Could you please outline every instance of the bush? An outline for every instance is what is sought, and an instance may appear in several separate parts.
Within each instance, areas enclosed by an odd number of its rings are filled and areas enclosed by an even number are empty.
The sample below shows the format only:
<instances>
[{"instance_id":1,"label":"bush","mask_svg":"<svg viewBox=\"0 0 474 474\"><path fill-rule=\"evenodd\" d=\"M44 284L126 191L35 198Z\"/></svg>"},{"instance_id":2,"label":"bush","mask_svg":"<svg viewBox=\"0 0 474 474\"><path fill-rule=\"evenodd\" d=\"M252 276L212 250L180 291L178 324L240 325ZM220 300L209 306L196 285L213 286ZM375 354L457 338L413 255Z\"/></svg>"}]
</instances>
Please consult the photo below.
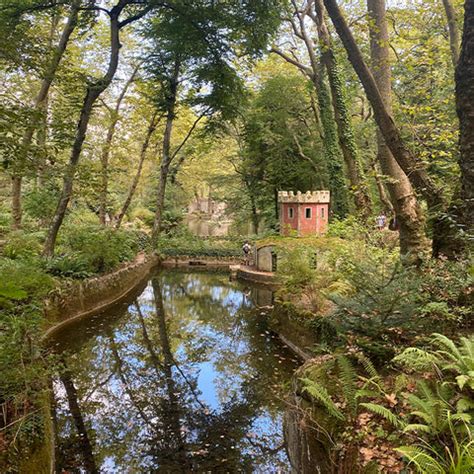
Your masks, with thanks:
<instances>
[{"instance_id":1,"label":"bush","mask_svg":"<svg viewBox=\"0 0 474 474\"><path fill-rule=\"evenodd\" d=\"M302 245L294 248L278 249L277 251L279 259L277 270L278 277L285 287L291 291L297 291L305 286L309 285L315 281L316 275L315 271L317 258L315 249L309 246Z\"/></svg>"},{"instance_id":2,"label":"bush","mask_svg":"<svg viewBox=\"0 0 474 474\"><path fill-rule=\"evenodd\" d=\"M0 210L0 234L4 234L6 233L10 230L11 226L11 217L9 213L5 212L2 210Z\"/></svg>"},{"instance_id":3,"label":"bush","mask_svg":"<svg viewBox=\"0 0 474 474\"><path fill-rule=\"evenodd\" d=\"M136 207L131 213L131 221L135 221L137 220L141 222L142 224L151 229L153 226L155 216L153 212L150 210L146 208L140 207Z\"/></svg>"},{"instance_id":4,"label":"bush","mask_svg":"<svg viewBox=\"0 0 474 474\"><path fill-rule=\"evenodd\" d=\"M77 256L71 255L58 255L46 261L44 267L46 271L52 275L76 279L83 279L91 276L94 274L90 270L88 263Z\"/></svg>"},{"instance_id":5,"label":"bush","mask_svg":"<svg viewBox=\"0 0 474 474\"><path fill-rule=\"evenodd\" d=\"M25 194L23 201L23 206L26 213L32 218L44 220L48 220L53 216L59 196L57 191L48 187L43 187Z\"/></svg>"},{"instance_id":6,"label":"bush","mask_svg":"<svg viewBox=\"0 0 474 474\"><path fill-rule=\"evenodd\" d=\"M141 233L125 230L118 230L91 225L74 226L68 225L61 236L60 244L58 250L58 257L48 263L50 271L54 274L59 275L81 277L88 275L103 273L113 269L123 262L133 259L138 251L145 247L147 239Z\"/></svg>"},{"instance_id":7,"label":"bush","mask_svg":"<svg viewBox=\"0 0 474 474\"><path fill-rule=\"evenodd\" d=\"M12 259L25 259L37 257L41 254L42 248L43 233L35 232L37 233L26 233L23 231L16 231L11 233L7 237L7 241L3 250L4 255Z\"/></svg>"},{"instance_id":8,"label":"bush","mask_svg":"<svg viewBox=\"0 0 474 474\"><path fill-rule=\"evenodd\" d=\"M156 249L161 255L171 257L179 256L188 257L223 257L239 257L243 254L241 249L243 241L237 238L232 239L224 238L203 238L193 235L187 228L179 227L179 230L171 236L164 234L159 237L157 244Z\"/></svg>"},{"instance_id":9,"label":"bush","mask_svg":"<svg viewBox=\"0 0 474 474\"><path fill-rule=\"evenodd\" d=\"M24 303L45 296L53 286L54 280L50 276L40 269L28 263L4 258L0 258L0 307L7 308L11 308L19 302Z\"/></svg>"}]
</instances>

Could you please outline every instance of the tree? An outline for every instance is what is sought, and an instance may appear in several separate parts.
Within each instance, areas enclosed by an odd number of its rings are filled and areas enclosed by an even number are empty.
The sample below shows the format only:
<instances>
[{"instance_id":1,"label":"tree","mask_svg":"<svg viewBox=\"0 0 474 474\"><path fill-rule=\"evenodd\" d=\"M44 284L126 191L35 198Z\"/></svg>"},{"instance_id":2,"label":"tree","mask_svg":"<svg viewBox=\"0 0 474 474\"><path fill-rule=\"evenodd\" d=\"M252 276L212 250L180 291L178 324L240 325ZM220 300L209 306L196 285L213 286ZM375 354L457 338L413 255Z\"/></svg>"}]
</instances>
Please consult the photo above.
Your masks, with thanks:
<instances>
[{"instance_id":1,"label":"tree","mask_svg":"<svg viewBox=\"0 0 474 474\"><path fill-rule=\"evenodd\" d=\"M101 184L99 206L99 218L102 225L106 224L108 191L109 169L109 160L110 152L117 124L120 117L120 108L130 86L135 79L141 64L139 63L134 68L129 78L125 83L122 90L117 99L114 109L110 109L110 123L108 128L106 137L101 154L101 163L102 167L101 174Z\"/></svg>"},{"instance_id":2,"label":"tree","mask_svg":"<svg viewBox=\"0 0 474 474\"><path fill-rule=\"evenodd\" d=\"M460 124L460 153L459 164L461 172L461 188L460 195L461 201L460 222L463 226L469 242L472 243L474 228L474 5L473 1L465 0L464 26L460 58L456 70L456 103Z\"/></svg>"},{"instance_id":3,"label":"tree","mask_svg":"<svg viewBox=\"0 0 474 474\"><path fill-rule=\"evenodd\" d=\"M166 121L163 135L160 174L157 187L153 239L156 240L161 231L164 200L168 175L171 163L203 117L219 116L219 120L226 120L237 113L242 95L242 84L232 64L238 50L240 56L255 56L263 49L270 34L278 21L279 1L270 5L264 0L243 5L240 1L232 1L225 5L213 4L212 6L197 4L185 11L177 9L165 12L152 24L148 34L156 46L155 53L151 54L149 70L162 85L161 97L158 101L166 115ZM178 101L190 104L196 111L196 120L188 134L174 152L171 152L171 140ZM186 79L189 90L186 96L180 90L180 85ZM260 26L259 35L254 35L253 27L257 22ZM232 25L231 29L222 29L222 25Z\"/></svg>"},{"instance_id":4,"label":"tree","mask_svg":"<svg viewBox=\"0 0 474 474\"><path fill-rule=\"evenodd\" d=\"M321 59L326 68L331 89L333 105L338 129L339 141L348 171L349 180L351 184L351 190L354 195L355 206L358 211L365 219L371 214L371 200L368 191L352 125L352 120L348 109L344 82L341 75L333 49L330 34L325 22L325 12L322 0L315 0L307 2L306 11L316 24L320 43ZM298 14L304 32L304 17ZM315 16L310 10L314 5Z\"/></svg>"},{"instance_id":5,"label":"tree","mask_svg":"<svg viewBox=\"0 0 474 474\"><path fill-rule=\"evenodd\" d=\"M443 5L445 10L446 16L448 23L449 39L450 41L451 57L453 65L456 68L459 58L459 47L460 39L459 30L457 25L456 16L455 10L451 0L442 0Z\"/></svg>"},{"instance_id":6,"label":"tree","mask_svg":"<svg viewBox=\"0 0 474 474\"><path fill-rule=\"evenodd\" d=\"M39 123L38 116L46 113L48 94L62 58L66 50L69 40L77 24L79 7L79 1L72 2L71 9L58 44L53 50L50 62L46 67L40 88L34 100L31 113L31 117L22 138L21 149L22 154L26 157L29 153L34 133L38 128ZM22 166L20 163L17 170L13 172L12 179L12 209L13 227L18 229L21 225L22 215L21 201L22 187Z\"/></svg>"},{"instance_id":7,"label":"tree","mask_svg":"<svg viewBox=\"0 0 474 474\"><path fill-rule=\"evenodd\" d=\"M377 157L383 173L389 177L387 184L400 228L400 248L402 255L411 254L416 255L426 247L426 239L424 235L423 217L408 177L394 158L384 139L381 131L377 128ZM385 0L367 0L367 5L369 16L370 40L372 67L372 73L387 112L392 115L391 80L388 28L386 19Z\"/></svg>"},{"instance_id":8,"label":"tree","mask_svg":"<svg viewBox=\"0 0 474 474\"><path fill-rule=\"evenodd\" d=\"M119 213L116 218L115 228L119 230L123 219L131 203L140 179L144 163L150 143L151 138L159 123L160 119L158 115L158 111L155 111L152 116L144 138L140 153L140 158L136 172L136 173L131 183L128 194Z\"/></svg>"},{"instance_id":9,"label":"tree","mask_svg":"<svg viewBox=\"0 0 474 474\"><path fill-rule=\"evenodd\" d=\"M425 167L409 150L393 118L387 110L374 78L366 64L354 38L335 0L324 0L325 6L337 32L346 50L348 57L362 84L374 111L374 117L387 145L400 166L410 179L414 186L425 198L431 207L441 207L444 203L441 191L428 174Z\"/></svg>"},{"instance_id":10,"label":"tree","mask_svg":"<svg viewBox=\"0 0 474 474\"><path fill-rule=\"evenodd\" d=\"M137 13L130 13L127 18L120 20L121 15L127 6L134 4L133 0L119 0L118 3L107 12L110 24L110 55L108 68L105 74L88 85L77 126L76 135L72 148L68 166L64 174L61 195L44 245L43 255L49 257L53 255L56 241L58 233L63 221L72 194L74 178L81 154L82 148L86 135L94 104L111 83L118 67L120 45L120 32L122 28L131 23L138 20L148 12L150 8L146 6Z\"/></svg>"}]
</instances>

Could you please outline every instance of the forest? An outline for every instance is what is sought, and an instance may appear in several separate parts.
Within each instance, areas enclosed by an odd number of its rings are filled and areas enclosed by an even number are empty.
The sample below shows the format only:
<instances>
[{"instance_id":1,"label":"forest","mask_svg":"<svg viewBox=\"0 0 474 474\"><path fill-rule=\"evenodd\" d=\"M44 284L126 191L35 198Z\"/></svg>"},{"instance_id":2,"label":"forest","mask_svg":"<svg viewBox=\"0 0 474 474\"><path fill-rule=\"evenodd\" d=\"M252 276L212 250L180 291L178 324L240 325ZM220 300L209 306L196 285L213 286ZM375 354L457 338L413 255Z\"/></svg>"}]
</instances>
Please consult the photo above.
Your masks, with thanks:
<instances>
[{"instance_id":1,"label":"forest","mask_svg":"<svg viewBox=\"0 0 474 474\"><path fill-rule=\"evenodd\" d=\"M474 260L474 0L0 0L0 472L131 472L474 473ZM87 363L106 352L96 376L123 388L135 426L120 442L132 445L134 436L153 441L150 456L116 448L121 433L105 436L99 427L112 422L92 404L117 394L97 386L88 394L95 375L68 354L79 346L58 353L48 339L56 325L109 305L109 290L129 294L156 266L140 298L130 299L133 336L108 321L105 329L91 325L100 343L87 351ZM204 338L234 331L230 299L240 296L235 322L252 355L235 361L228 351L214 370L238 374L237 366L263 376L258 383L221 393L222 413L212 410L193 364L206 363L220 343L216 336L205 349ZM194 274L193 265L214 265L258 273L260 249L271 248L270 300L259 306L259 286L229 286L225 279ZM281 196L307 199L307 192L330 191L325 224L306 235L284 223L292 217ZM261 317L271 333L295 350L302 363L272 380L283 406L264 393L267 370L259 360L279 345L247 342L266 334ZM260 404L264 405L282 437L281 447L246 427ZM227 423L238 441L211 456L207 437ZM187 276L164 269L169 262L186 262ZM61 421L60 399L70 408L72 422ZM77 333L89 334L86 321L81 321ZM139 377L154 372L153 382ZM260 322L252 329L250 315Z\"/></svg>"}]
</instances>

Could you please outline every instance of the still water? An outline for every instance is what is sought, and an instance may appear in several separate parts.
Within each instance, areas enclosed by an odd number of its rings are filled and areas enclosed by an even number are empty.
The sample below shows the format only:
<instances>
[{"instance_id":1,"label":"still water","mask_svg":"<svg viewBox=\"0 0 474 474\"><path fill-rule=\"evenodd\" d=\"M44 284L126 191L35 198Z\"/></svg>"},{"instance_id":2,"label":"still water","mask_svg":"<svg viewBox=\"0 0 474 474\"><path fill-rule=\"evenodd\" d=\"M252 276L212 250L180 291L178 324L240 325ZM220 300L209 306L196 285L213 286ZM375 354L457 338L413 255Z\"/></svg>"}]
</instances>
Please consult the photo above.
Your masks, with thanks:
<instances>
[{"instance_id":1,"label":"still water","mask_svg":"<svg viewBox=\"0 0 474 474\"><path fill-rule=\"evenodd\" d=\"M113 310L69 327L58 334L53 342L63 367L54 384L55 399L56 457L58 472L146 473L213 472L219 473L250 472L265 473L290 472L283 436L282 418L285 409L284 392L299 361L267 330L265 318L255 302L269 299L268 293L230 281L227 274L167 271L155 274L142 289L125 304Z\"/></svg>"}]
</instances>

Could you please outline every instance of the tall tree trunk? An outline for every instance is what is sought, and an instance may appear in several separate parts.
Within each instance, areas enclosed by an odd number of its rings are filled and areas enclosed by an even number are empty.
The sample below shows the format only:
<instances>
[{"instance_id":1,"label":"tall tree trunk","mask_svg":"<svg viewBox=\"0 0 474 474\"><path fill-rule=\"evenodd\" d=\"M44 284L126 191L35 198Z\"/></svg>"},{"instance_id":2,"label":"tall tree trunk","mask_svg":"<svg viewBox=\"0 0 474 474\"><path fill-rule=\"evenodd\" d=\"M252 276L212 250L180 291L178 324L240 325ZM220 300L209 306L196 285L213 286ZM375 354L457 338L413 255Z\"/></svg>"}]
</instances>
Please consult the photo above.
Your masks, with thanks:
<instances>
[{"instance_id":1,"label":"tall tree trunk","mask_svg":"<svg viewBox=\"0 0 474 474\"><path fill-rule=\"evenodd\" d=\"M356 209L366 219L371 213L372 204L366 183L356 143L350 115L347 105L345 89L333 50L331 38L325 22L324 8L322 0L314 0L314 5L316 13L314 20L316 24L321 48L321 61L325 65L328 75L332 98L340 145L347 168L350 183ZM306 36L304 26L304 18L301 18L302 30Z\"/></svg>"},{"instance_id":2,"label":"tall tree trunk","mask_svg":"<svg viewBox=\"0 0 474 474\"><path fill-rule=\"evenodd\" d=\"M397 162L409 178L411 182L415 187L426 199L430 208L438 212L444 205L444 200L441 191L429 176L425 167L411 152L407 147L391 115L387 110L374 78L371 73L339 8L336 0L323 0L327 11L345 48L349 59L363 86L368 99L372 105L375 119L388 147Z\"/></svg>"},{"instance_id":3,"label":"tall tree trunk","mask_svg":"<svg viewBox=\"0 0 474 474\"><path fill-rule=\"evenodd\" d=\"M117 217L116 224L116 229L120 228L122 221L131 203L140 179L143 166L146 157L150 142L151 137L156 129L159 122L158 116L158 112L155 112L152 117L146 132L145 139L142 145L141 149L139 162L136 173L131 184L127 197L124 203L120 212Z\"/></svg>"},{"instance_id":4,"label":"tall tree trunk","mask_svg":"<svg viewBox=\"0 0 474 474\"><path fill-rule=\"evenodd\" d=\"M78 14L78 1L73 1L70 13L59 42L53 53L51 61L46 70L40 86L40 90L35 98L32 113L32 121L28 125L22 139L22 153L26 158L31 146L33 135L37 127L37 120L36 116L44 109L50 88L70 38L77 24ZM22 208L21 204L23 171L20 165L20 169L14 172L12 179L12 208L13 228L17 229L21 227L22 215Z\"/></svg>"},{"instance_id":5,"label":"tall tree trunk","mask_svg":"<svg viewBox=\"0 0 474 474\"><path fill-rule=\"evenodd\" d=\"M120 46L120 29L119 16L125 4L121 2L110 11L110 56L108 69L103 77L88 86L82 107L69 162L64 174L62 192L48 233L43 252L44 256L49 257L54 254L54 249L58 233L64 219L65 215L72 193L74 178L81 153L92 111L93 106L99 97L107 88L110 84L116 72L118 65Z\"/></svg>"},{"instance_id":6,"label":"tall tree trunk","mask_svg":"<svg viewBox=\"0 0 474 474\"><path fill-rule=\"evenodd\" d=\"M459 164L461 172L461 186L460 197L461 201L460 222L464 227L467 238L471 245L474 237L474 113L474 1L466 0L465 5L464 27L460 58L456 70L456 96L457 112L460 123L460 153Z\"/></svg>"},{"instance_id":7,"label":"tall tree trunk","mask_svg":"<svg viewBox=\"0 0 474 474\"><path fill-rule=\"evenodd\" d=\"M166 122L165 128L163 136L162 155L159 180L157 189L156 208L153 228L152 233L152 239L155 243L162 229L162 218L164 203L167 179L170 166L173 157L171 154L171 140L174 121L177 97L179 75L180 63L176 60L174 67L174 71L169 83L169 94L167 103Z\"/></svg>"},{"instance_id":8,"label":"tall tree trunk","mask_svg":"<svg viewBox=\"0 0 474 474\"><path fill-rule=\"evenodd\" d=\"M164 422L168 439L167 443L169 448L173 454L173 465L183 467L184 472L186 464L185 440L182 434L180 415L180 407L177 395L176 384L173 378L173 367L175 363L168 334L168 331L160 284L155 276L152 280L153 295L155 303L156 315L162 355L163 355L163 369L167 390L167 400L163 400L164 410Z\"/></svg>"},{"instance_id":9,"label":"tall tree trunk","mask_svg":"<svg viewBox=\"0 0 474 474\"><path fill-rule=\"evenodd\" d=\"M442 0L445 11L448 24L449 39L450 41L451 57L453 65L456 68L459 58L459 50L460 38L458 26L456 20L456 15L454 7L451 0Z\"/></svg>"},{"instance_id":10,"label":"tall tree trunk","mask_svg":"<svg viewBox=\"0 0 474 474\"><path fill-rule=\"evenodd\" d=\"M69 409L73 419L78 434L79 444L84 463L84 467L87 473L93 474L100 473L96 465L92 447L79 404L77 391L71 376L69 369L66 366L60 376L61 381L65 389L68 401Z\"/></svg>"},{"instance_id":11,"label":"tall tree trunk","mask_svg":"<svg viewBox=\"0 0 474 474\"><path fill-rule=\"evenodd\" d=\"M111 120L107 132L106 138L101 155L101 184L99 206L99 220L102 225L106 224L107 205L108 195L109 160L111 147L113 140L117 124L119 120L119 114L121 105L130 86L135 79L137 73L140 66L139 63L134 69L130 77L126 82L118 98L114 108L111 112Z\"/></svg>"},{"instance_id":12,"label":"tall tree trunk","mask_svg":"<svg viewBox=\"0 0 474 474\"><path fill-rule=\"evenodd\" d=\"M311 69L305 66L276 48L272 48L272 52L276 53L288 62L294 65L306 76L313 82L316 93L322 131L322 135L325 157L325 162L327 165L329 177L329 186L331 193L331 214L336 217L342 218L346 216L348 212L348 205L347 188L344 176L343 165L340 157L335 120L331 103L330 92L326 82L324 69L319 68L312 44L304 41L311 60ZM294 29L297 27L292 23Z\"/></svg>"},{"instance_id":13,"label":"tall tree trunk","mask_svg":"<svg viewBox=\"0 0 474 474\"><path fill-rule=\"evenodd\" d=\"M379 168L377 165L377 160L376 158L370 162L370 166L372 170L376 184L379 196L379 198L385 212L389 214L394 214L394 208L390 199L387 194L384 182L380 174Z\"/></svg>"},{"instance_id":14,"label":"tall tree trunk","mask_svg":"<svg viewBox=\"0 0 474 474\"><path fill-rule=\"evenodd\" d=\"M377 144L378 148L377 157L383 173L389 177L387 184L399 226L400 251L402 255L411 254L416 255L425 249L427 244L424 232L424 223L423 216L409 180L407 176L396 161L386 143L380 129L377 129ZM370 43L372 66L372 72L385 108L388 114L392 115L391 78L388 29L386 15L385 0L367 0L367 6L369 15Z\"/></svg>"}]
</instances>

